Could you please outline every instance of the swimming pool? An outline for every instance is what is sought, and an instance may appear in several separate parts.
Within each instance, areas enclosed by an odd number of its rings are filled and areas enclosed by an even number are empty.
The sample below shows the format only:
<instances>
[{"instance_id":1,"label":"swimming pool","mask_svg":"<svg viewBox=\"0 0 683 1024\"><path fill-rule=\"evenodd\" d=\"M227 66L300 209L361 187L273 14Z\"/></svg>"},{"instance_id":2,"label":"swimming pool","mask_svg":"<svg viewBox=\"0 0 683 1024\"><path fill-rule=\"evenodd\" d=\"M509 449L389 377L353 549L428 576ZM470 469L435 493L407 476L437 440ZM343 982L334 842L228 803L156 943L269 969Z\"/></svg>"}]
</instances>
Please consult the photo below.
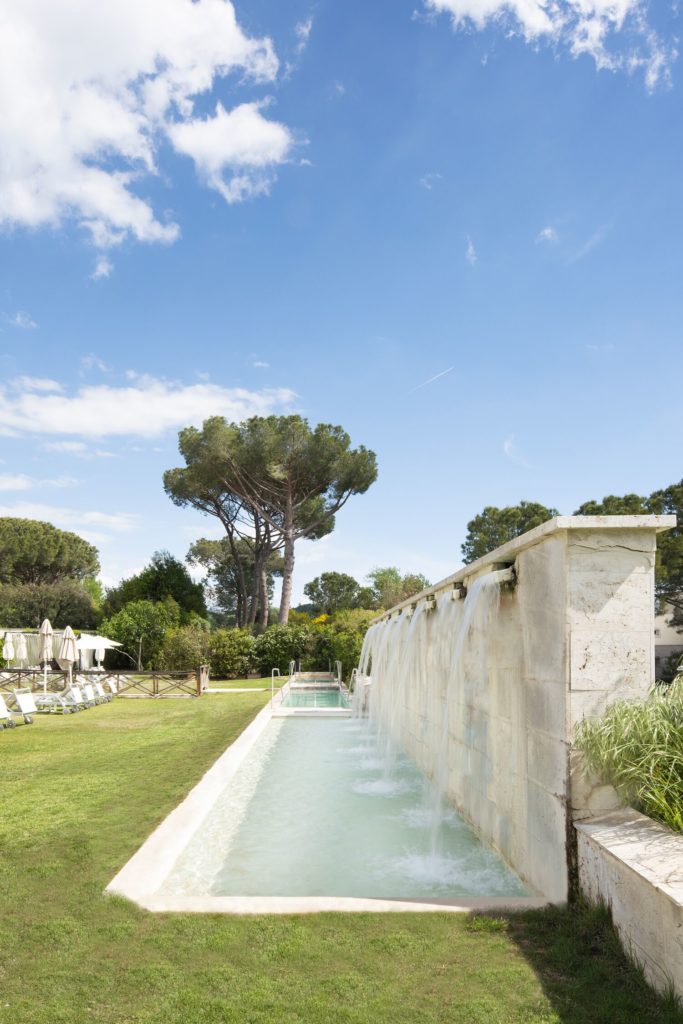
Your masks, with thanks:
<instances>
[{"instance_id":1,"label":"swimming pool","mask_svg":"<svg viewBox=\"0 0 683 1024\"><path fill-rule=\"evenodd\" d=\"M281 707L286 708L348 708L350 704L340 689L333 688L321 689L308 688L304 689L291 689L282 702Z\"/></svg>"},{"instance_id":2,"label":"swimming pool","mask_svg":"<svg viewBox=\"0 0 683 1024\"><path fill-rule=\"evenodd\" d=\"M368 725L356 719L271 719L246 756L232 780L218 796L212 808L177 859L158 891L158 897L315 897L319 896L397 899L449 899L472 896L523 897L529 894L520 880L453 810L443 813L436 836L431 832L430 785L410 760L399 756L389 770Z\"/></svg>"}]
</instances>

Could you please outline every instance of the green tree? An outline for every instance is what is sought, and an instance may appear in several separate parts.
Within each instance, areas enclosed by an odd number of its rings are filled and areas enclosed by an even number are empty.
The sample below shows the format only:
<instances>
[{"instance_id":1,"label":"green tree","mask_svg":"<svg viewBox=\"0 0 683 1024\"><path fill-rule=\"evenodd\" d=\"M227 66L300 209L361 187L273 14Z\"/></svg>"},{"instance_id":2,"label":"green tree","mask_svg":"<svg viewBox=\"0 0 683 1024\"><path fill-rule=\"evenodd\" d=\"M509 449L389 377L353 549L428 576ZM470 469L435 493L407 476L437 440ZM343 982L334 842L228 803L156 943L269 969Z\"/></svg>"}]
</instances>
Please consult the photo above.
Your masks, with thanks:
<instances>
[{"instance_id":1,"label":"green tree","mask_svg":"<svg viewBox=\"0 0 683 1024\"><path fill-rule=\"evenodd\" d=\"M487 506L467 524L467 537L461 548L464 563L468 564L485 555L491 551L559 514L557 510L535 502L520 501L519 505L503 507Z\"/></svg>"},{"instance_id":2,"label":"green tree","mask_svg":"<svg viewBox=\"0 0 683 1024\"><path fill-rule=\"evenodd\" d=\"M201 566L207 571L210 600L224 618L231 620L240 628L256 620L257 608L251 605L259 591L260 585L257 579L253 545L247 540L238 539L231 546L227 538L216 540L202 538L193 543L188 553L188 563ZM266 592L267 602L262 612L261 625L265 627L268 623L269 604L273 595L275 578L282 575L283 562L281 554L276 551L270 554L265 563Z\"/></svg>"},{"instance_id":3,"label":"green tree","mask_svg":"<svg viewBox=\"0 0 683 1024\"><path fill-rule=\"evenodd\" d=\"M262 609L267 600L265 572L266 561L273 551L282 550L284 558L283 582L279 616L281 625L288 622L297 539L318 539L333 530L336 514L353 494L364 493L377 477L376 455L362 446L351 450L349 435L340 427L322 423L313 428L300 416L253 418L241 424L228 424L221 416L206 420L201 431L189 427L179 433L180 449L187 465L164 473L164 487L177 505L191 505L206 513L217 516L225 527L231 549L237 538L252 540Z\"/></svg>"},{"instance_id":4,"label":"green tree","mask_svg":"<svg viewBox=\"0 0 683 1024\"><path fill-rule=\"evenodd\" d=\"M100 568L97 549L76 534L60 530L46 522L7 517L0 519L0 583L21 584L49 584L65 579L83 580L98 573Z\"/></svg>"},{"instance_id":5,"label":"green tree","mask_svg":"<svg viewBox=\"0 0 683 1024\"><path fill-rule=\"evenodd\" d=\"M101 624L101 630L104 635L123 644L123 650L136 664L140 659L140 666L145 669L161 667L161 654L167 632L180 625L180 609L173 599L169 598L162 602L155 602L148 600L132 601ZM126 660L118 656L119 663L126 664Z\"/></svg>"},{"instance_id":6,"label":"green tree","mask_svg":"<svg viewBox=\"0 0 683 1024\"><path fill-rule=\"evenodd\" d=\"M387 609L413 596L430 586L430 581L421 574L407 574L403 575L397 567L377 567L366 577L371 581L372 607Z\"/></svg>"},{"instance_id":7,"label":"green tree","mask_svg":"<svg viewBox=\"0 0 683 1024\"><path fill-rule=\"evenodd\" d=\"M37 628L46 617L56 629L69 625L82 629L91 629L97 625L99 615L85 586L79 580L67 578L50 583L22 584L6 584L0 587L0 621L5 626L19 628Z\"/></svg>"},{"instance_id":8,"label":"green tree","mask_svg":"<svg viewBox=\"0 0 683 1024\"><path fill-rule=\"evenodd\" d=\"M309 599L316 613L333 614L339 610L353 608L356 604L360 588L358 582L348 574L332 571L323 573L304 586L304 592Z\"/></svg>"},{"instance_id":9,"label":"green tree","mask_svg":"<svg viewBox=\"0 0 683 1024\"><path fill-rule=\"evenodd\" d=\"M153 555L149 565L138 574L125 580L107 592L105 603L105 612L110 615L120 610L127 604L133 601L143 601L162 602L169 598L173 599L180 609L182 618L187 619L191 613L206 618L207 612L202 585L193 581L186 567L167 551L158 551Z\"/></svg>"}]
</instances>

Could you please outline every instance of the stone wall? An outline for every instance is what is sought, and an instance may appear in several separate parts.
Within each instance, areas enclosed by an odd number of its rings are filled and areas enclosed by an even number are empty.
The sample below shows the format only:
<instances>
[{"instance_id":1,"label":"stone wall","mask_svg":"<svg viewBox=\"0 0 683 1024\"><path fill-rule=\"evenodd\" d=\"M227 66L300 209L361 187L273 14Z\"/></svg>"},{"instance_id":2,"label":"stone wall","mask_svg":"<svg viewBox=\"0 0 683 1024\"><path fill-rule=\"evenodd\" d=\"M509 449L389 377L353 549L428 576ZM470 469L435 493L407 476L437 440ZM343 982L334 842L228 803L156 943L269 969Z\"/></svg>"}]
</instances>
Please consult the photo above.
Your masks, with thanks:
<instances>
[{"instance_id":1,"label":"stone wall","mask_svg":"<svg viewBox=\"0 0 683 1024\"><path fill-rule=\"evenodd\" d=\"M649 981L657 988L664 991L671 987L683 998L683 837L629 808L577 824L579 873L582 892L591 902L605 904L610 910L613 921L628 954L642 966Z\"/></svg>"},{"instance_id":2,"label":"stone wall","mask_svg":"<svg viewBox=\"0 0 683 1024\"><path fill-rule=\"evenodd\" d=\"M609 788L584 781L570 747L576 724L585 716L596 716L614 699L646 695L654 677L653 586L656 533L675 525L675 517L637 516L601 516L597 517L558 517L500 548L421 594L416 601L463 583L470 586L477 577L501 566L515 565L517 584L502 591L500 606L484 645L473 645L465 652L462 685L448 700L448 796L454 805L536 891L554 902L566 901L575 865L572 821L615 808L615 793ZM406 704L404 745L428 775L437 774L434 745L424 741L436 733L437 723L427 721L443 712L442 673L431 671L425 659L424 670L410 668L415 682L406 692L397 679L397 698ZM429 630L439 629L439 615L434 615Z\"/></svg>"}]
</instances>

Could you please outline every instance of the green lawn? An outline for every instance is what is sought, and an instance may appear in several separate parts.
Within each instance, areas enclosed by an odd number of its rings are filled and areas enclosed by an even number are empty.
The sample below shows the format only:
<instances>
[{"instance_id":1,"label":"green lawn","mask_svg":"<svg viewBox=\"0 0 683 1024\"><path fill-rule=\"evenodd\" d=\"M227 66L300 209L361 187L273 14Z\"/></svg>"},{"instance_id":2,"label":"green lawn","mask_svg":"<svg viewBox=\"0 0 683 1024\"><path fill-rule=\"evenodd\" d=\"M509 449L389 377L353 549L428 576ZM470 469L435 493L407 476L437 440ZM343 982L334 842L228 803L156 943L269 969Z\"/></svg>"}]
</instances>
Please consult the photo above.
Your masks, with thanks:
<instances>
[{"instance_id":1,"label":"green lawn","mask_svg":"<svg viewBox=\"0 0 683 1024\"><path fill-rule=\"evenodd\" d=\"M268 677L253 679L210 679L209 683L209 687L214 688L226 689L241 688L265 688L270 689L271 685L271 679L269 675ZM282 685L287 679L283 678L276 681L276 686Z\"/></svg>"},{"instance_id":2,"label":"green lawn","mask_svg":"<svg viewBox=\"0 0 683 1024\"><path fill-rule=\"evenodd\" d=\"M262 918L148 914L102 892L109 879L263 704L266 693L183 701L119 701L72 716L37 719L36 724L0 734L0 1021L15 1024L110 1022L118 1024L296 1024L435 1024L440 1021L467 1024L681 1024L681 1015L655 998L624 959L602 914L556 911L527 914L508 921L445 915L332 915Z\"/></svg>"}]
</instances>

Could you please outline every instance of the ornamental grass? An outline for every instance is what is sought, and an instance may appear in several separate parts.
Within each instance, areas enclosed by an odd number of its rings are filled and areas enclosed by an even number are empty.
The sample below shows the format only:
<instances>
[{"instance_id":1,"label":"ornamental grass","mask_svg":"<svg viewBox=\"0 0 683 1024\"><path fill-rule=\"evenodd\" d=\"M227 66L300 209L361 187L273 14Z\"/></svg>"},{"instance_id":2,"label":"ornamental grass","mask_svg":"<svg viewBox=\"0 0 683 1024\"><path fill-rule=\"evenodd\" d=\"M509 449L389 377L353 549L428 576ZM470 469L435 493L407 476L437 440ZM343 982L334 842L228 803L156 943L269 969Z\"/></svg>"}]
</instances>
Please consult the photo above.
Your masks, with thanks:
<instances>
[{"instance_id":1,"label":"ornamental grass","mask_svg":"<svg viewBox=\"0 0 683 1024\"><path fill-rule=\"evenodd\" d=\"M679 674L667 690L657 686L646 700L634 702L620 701L612 705L600 719L582 722L577 732L577 745L584 753L587 767L606 782L612 784L625 802L675 831L683 833L683 674Z\"/></svg>"}]
</instances>

